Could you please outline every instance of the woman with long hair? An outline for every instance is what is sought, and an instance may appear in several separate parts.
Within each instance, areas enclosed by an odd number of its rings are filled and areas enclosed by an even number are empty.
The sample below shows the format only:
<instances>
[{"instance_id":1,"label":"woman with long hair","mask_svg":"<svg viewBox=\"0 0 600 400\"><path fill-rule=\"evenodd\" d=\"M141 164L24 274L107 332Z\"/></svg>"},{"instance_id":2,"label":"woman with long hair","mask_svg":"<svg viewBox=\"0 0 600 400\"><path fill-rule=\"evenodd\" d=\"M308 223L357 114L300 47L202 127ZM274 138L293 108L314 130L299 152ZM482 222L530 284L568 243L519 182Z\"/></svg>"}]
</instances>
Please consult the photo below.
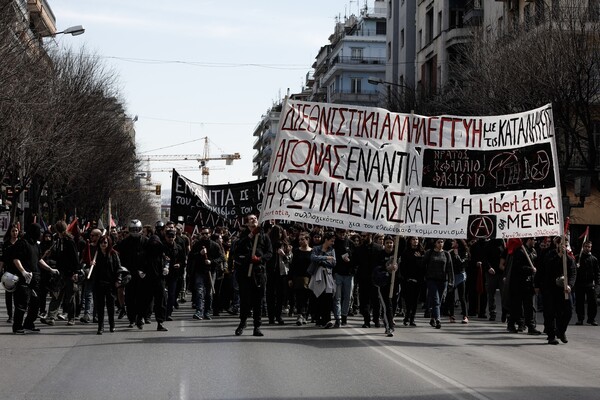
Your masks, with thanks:
<instances>
[{"instance_id":1,"label":"woman with long hair","mask_svg":"<svg viewBox=\"0 0 600 400\"><path fill-rule=\"evenodd\" d=\"M103 235L98 242L100 251L97 254L94 266L90 274L90 278L94 284L93 290L95 310L97 314L98 324L97 334L100 335L104 332L104 313L105 305L108 315L110 333L115 331L115 299L114 294L115 288L119 286L118 275L117 271L120 267L120 260L118 254L113 248L113 243L110 235Z\"/></svg>"},{"instance_id":2,"label":"woman with long hair","mask_svg":"<svg viewBox=\"0 0 600 400\"><path fill-rule=\"evenodd\" d=\"M335 325L331 322L331 313L333 305L333 297L335 290L335 283L333 277L333 269L336 264L336 255L333 247L336 237L334 232L329 231L324 233L323 238L323 244L313 247L311 253L311 279L309 286L316 298L315 304L316 312L316 325L328 329Z\"/></svg>"},{"instance_id":3,"label":"woman with long hair","mask_svg":"<svg viewBox=\"0 0 600 400\"><path fill-rule=\"evenodd\" d=\"M267 274L266 295L268 318L271 325L276 322L281 325L285 324L282 315L283 305L287 297L287 277L289 269L289 264L292 258L291 249L285 229L278 225L274 225L269 232L269 237L271 241L274 256L267 264Z\"/></svg>"},{"instance_id":4,"label":"woman with long hair","mask_svg":"<svg viewBox=\"0 0 600 400\"><path fill-rule=\"evenodd\" d=\"M469 249L465 240L461 239L453 239L451 249L449 252L451 257L454 273L454 286L448 288L448 292L446 298L446 305L448 312L450 323L455 323L454 309L455 301L455 292L457 292L461 308L462 321L463 325L469 322L467 314L465 291L467 275L465 270L469 260Z\"/></svg>"},{"instance_id":5,"label":"woman with long hair","mask_svg":"<svg viewBox=\"0 0 600 400\"><path fill-rule=\"evenodd\" d=\"M297 318L296 325L300 326L307 323L308 309L308 301L310 292L308 286L310 275L308 271L311 261L311 255L312 249L309 245L310 238L308 232L301 232L298 237L299 246L293 248L288 280L289 285L295 294Z\"/></svg>"},{"instance_id":6,"label":"woman with long hair","mask_svg":"<svg viewBox=\"0 0 600 400\"><path fill-rule=\"evenodd\" d=\"M2 246L2 257L0 260L0 272L2 275L5 271L5 264L8 264L12 259L10 256L11 251L11 247L16 243L19 238L20 231L17 224L11 223L6 231L9 233L4 236L4 240ZM5 291L5 299L8 316L7 323L13 323L13 293L11 292Z\"/></svg>"}]
</instances>

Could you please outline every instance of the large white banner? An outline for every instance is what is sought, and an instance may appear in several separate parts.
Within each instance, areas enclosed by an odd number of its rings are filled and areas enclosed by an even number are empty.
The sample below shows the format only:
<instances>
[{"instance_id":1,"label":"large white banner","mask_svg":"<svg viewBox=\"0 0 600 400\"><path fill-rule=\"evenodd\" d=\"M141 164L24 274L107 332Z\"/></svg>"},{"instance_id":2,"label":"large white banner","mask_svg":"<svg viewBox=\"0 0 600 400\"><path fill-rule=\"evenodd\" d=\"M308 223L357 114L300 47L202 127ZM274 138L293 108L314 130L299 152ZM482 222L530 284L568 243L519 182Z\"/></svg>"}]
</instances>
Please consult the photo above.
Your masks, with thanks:
<instances>
[{"instance_id":1,"label":"large white banner","mask_svg":"<svg viewBox=\"0 0 600 400\"><path fill-rule=\"evenodd\" d=\"M477 238L501 238L558 235L562 233L562 213L552 111L550 105L524 113L491 117L427 116L395 113L383 109L331 104L288 101L282 111L278 134L274 142L269 173L265 187L261 220L282 219L361 231L430 237Z\"/></svg>"}]
</instances>

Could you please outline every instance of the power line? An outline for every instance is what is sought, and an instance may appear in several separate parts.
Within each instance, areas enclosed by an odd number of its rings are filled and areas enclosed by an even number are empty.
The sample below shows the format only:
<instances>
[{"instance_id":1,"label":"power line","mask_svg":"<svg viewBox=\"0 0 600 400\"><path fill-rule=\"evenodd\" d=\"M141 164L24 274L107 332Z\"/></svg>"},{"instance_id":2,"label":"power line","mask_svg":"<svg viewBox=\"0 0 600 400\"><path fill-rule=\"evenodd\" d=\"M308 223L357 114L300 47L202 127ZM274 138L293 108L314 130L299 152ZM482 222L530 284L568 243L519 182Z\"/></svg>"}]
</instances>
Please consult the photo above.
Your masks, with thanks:
<instances>
[{"instance_id":1,"label":"power line","mask_svg":"<svg viewBox=\"0 0 600 400\"><path fill-rule=\"evenodd\" d=\"M306 65L294 64L273 64L251 63L228 63L206 62L202 62L178 60L169 60L153 59L135 58L112 56L98 56L101 58L112 59L127 62L141 64L152 64L156 65L173 64L180 64L198 67L215 68L240 68L251 67L271 69L290 70L306 70Z\"/></svg>"}]
</instances>

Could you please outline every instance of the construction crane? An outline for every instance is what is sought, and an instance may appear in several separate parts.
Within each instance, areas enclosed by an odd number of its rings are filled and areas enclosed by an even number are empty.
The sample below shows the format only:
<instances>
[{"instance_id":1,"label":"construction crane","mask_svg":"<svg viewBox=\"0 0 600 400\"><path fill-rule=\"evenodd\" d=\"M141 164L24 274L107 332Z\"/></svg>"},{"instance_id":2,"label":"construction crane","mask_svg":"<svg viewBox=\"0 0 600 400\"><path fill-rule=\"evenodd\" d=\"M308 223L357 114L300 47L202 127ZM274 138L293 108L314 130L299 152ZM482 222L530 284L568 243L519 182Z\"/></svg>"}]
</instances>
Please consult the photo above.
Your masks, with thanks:
<instances>
[{"instance_id":1,"label":"construction crane","mask_svg":"<svg viewBox=\"0 0 600 400\"><path fill-rule=\"evenodd\" d=\"M152 161L189 161L194 160L198 161L202 176L202 184L207 185L209 181L210 170L207 164L212 160L225 160L226 165L232 165L233 161L241 158L240 153L226 154L221 154L220 156L212 157L210 156L209 141L208 137L204 137L204 147L203 154L173 155L146 155L142 157L143 160Z\"/></svg>"}]
</instances>

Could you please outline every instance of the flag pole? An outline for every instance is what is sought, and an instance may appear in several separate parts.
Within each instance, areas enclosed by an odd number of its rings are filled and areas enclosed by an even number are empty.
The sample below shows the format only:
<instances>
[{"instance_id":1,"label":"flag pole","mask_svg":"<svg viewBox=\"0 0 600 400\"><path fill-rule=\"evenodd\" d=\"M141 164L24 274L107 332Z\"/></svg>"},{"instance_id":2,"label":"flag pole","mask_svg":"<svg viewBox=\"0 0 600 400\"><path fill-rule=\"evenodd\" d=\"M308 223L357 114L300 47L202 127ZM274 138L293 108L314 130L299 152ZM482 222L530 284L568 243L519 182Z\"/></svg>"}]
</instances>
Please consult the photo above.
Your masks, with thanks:
<instances>
[{"instance_id":1,"label":"flag pole","mask_svg":"<svg viewBox=\"0 0 600 400\"><path fill-rule=\"evenodd\" d=\"M397 264L398 254L399 239L400 235L396 235L394 241L394 253L392 262L396 264ZM394 287L395 283L395 279L397 271L393 271L391 277L391 281L389 293L389 298L392 299L393 297Z\"/></svg>"},{"instance_id":2,"label":"flag pole","mask_svg":"<svg viewBox=\"0 0 600 400\"><path fill-rule=\"evenodd\" d=\"M564 292L565 300L569 300L569 293L567 292L568 282L567 259L568 255L567 254L567 238L570 221L570 217L566 217L565 228L563 234L563 243L561 243L562 247L563 275L564 279L563 280Z\"/></svg>"}]
</instances>

